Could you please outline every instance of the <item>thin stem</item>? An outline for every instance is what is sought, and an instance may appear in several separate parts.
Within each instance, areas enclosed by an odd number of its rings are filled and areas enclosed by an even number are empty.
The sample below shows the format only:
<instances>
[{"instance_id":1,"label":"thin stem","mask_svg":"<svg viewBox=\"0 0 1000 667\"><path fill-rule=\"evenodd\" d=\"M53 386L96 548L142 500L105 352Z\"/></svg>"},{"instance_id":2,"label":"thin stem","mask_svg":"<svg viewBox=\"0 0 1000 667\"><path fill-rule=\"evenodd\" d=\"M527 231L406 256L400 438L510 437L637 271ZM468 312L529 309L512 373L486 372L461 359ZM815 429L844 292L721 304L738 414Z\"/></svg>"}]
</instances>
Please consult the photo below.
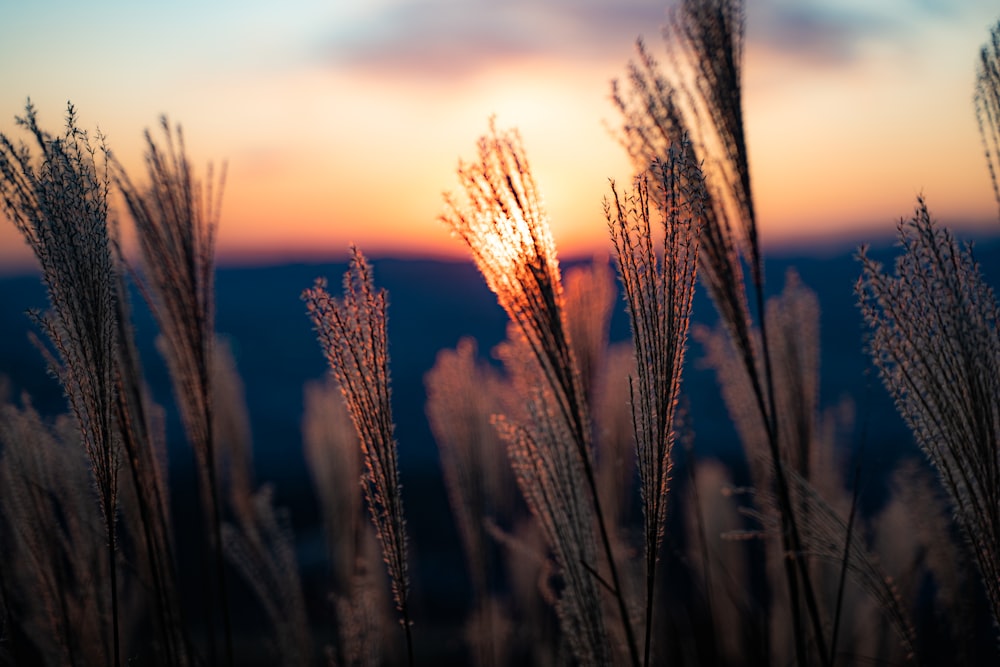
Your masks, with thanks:
<instances>
[{"instance_id":1,"label":"thin stem","mask_svg":"<svg viewBox=\"0 0 1000 667\"><path fill-rule=\"evenodd\" d=\"M593 567L581 558L580 563L605 589L608 593L614 594L614 590L610 583Z\"/></svg>"},{"instance_id":2,"label":"thin stem","mask_svg":"<svg viewBox=\"0 0 1000 667\"><path fill-rule=\"evenodd\" d=\"M702 564L707 611L709 617L710 649L712 653L712 664L718 664L718 649L716 641L716 626L714 608L712 599L711 560L710 556L702 504L695 472L695 462L693 454L693 449L689 448L690 459L688 463L689 477L692 490L692 498L695 505L695 514L699 539L702 546Z\"/></svg>"},{"instance_id":3,"label":"thin stem","mask_svg":"<svg viewBox=\"0 0 1000 667\"><path fill-rule=\"evenodd\" d=\"M584 437L582 418L578 410L572 409L571 416L576 438L577 451L581 458L587 483L597 520L603 549L609 566L611 577L611 585L622 621L631 662L634 667L640 667L641 664L634 632L621 585L617 567L596 482L596 477ZM573 384L569 383L570 387L564 387L568 396L572 396L570 403L575 406L580 404L572 397Z\"/></svg>"},{"instance_id":4,"label":"thin stem","mask_svg":"<svg viewBox=\"0 0 1000 667\"><path fill-rule=\"evenodd\" d=\"M115 667L120 667L121 663L120 656L120 640L117 575L116 552L116 538L113 512L107 512L106 517L106 527L108 539L107 553L110 572L110 591L112 610L113 643L112 647Z\"/></svg>"},{"instance_id":5,"label":"thin stem","mask_svg":"<svg viewBox=\"0 0 1000 667\"><path fill-rule=\"evenodd\" d=\"M207 470L210 499L209 511L210 515L213 554L222 616L226 655L226 664L230 667L234 666L231 622L226 583L222 540L221 521L218 494L218 489L215 459L214 437L210 428L206 435ZM209 408L206 412L206 423L212 424L211 411Z\"/></svg>"},{"instance_id":6,"label":"thin stem","mask_svg":"<svg viewBox=\"0 0 1000 667\"><path fill-rule=\"evenodd\" d=\"M407 652L408 663L409 667L414 667L415 663L414 657L413 642L411 627L411 623L409 618L408 605L403 605L402 612L403 619L402 620L404 626Z\"/></svg>"},{"instance_id":7,"label":"thin stem","mask_svg":"<svg viewBox=\"0 0 1000 667\"><path fill-rule=\"evenodd\" d=\"M153 580L156 600L156 612L161 628L168 661L175 664L177 660L173 654L173 638L167 617L169 613L166 608L167 604L165 599L166 591L161 571L161 564L159 550L152 534L148 507L139 480L138 463L130 448L128 459L142 527L144 541L150 562L149 566Z\"/></svg>"},{"instance_id":8,"label":"thin stem","mask_svg":"<svg viewBox=\"0 0 1000 667\"><path fill-rule=\"evenodd\" d=\"M647 578L645 619L644 642L643 666L648 667L651 653L652 626L653 608L653 598L655 590L655 569L654 567Z\"/></svg>"},{"instance_id":9,"label":"thin stem","mask_svg":"<svg viewBox=\"0 0 1000 667\"><path fill-rule=\"evenodd\" d=\"M769 410L765 411L762 399L759 395L759 384L755 381L755 390L758 394L758 405L767 427L768 442L775 469L775 479L778 489L782 520L782 541L786 554L791 554L793 560L789 561L787 557L783 558L792 606L793 622L796 626L796 645L800 664L805 664L805 638L802 632L798 596L798 584L795 574L796 565L802 577L802 584L807 606L822 664L828 667L828 656L816 599L804 554L801 547L801 541L780 449L777 424L777 413L773 369L768 341L763 292L763 271L758 269L754 282L756 303L760 322L761 344L764 361L768 404Z\"/></svg>"},{"instance_id":10,"label":"thin stem","mask_svg":"<svg viewBox=\"0 0 1000 667\"><path fill-rule=\"evenodd\" d=\"M634 632L621 585L600 500L592 467L587 460L585 467L588 483L593 499L601 535L602 543L609 566L616 599L626 635L626 639L632 664L636 667L641 665Z\"/></svg>"},{"instance_id":11,"label":"thin stem","mask_svg":"<svg viewBox=\"0 0 1000 667\"><path fill-rule=\"evenodd\" d=\"M861 470L862 466L860 458L855 470L851 509L849 515L841 568L838 584L838 589L828 664L833 664L835 660L839 631L843 608L843 601L847 574L850 557L850 549L858 502Z\"/></svg>"}]
</instances>

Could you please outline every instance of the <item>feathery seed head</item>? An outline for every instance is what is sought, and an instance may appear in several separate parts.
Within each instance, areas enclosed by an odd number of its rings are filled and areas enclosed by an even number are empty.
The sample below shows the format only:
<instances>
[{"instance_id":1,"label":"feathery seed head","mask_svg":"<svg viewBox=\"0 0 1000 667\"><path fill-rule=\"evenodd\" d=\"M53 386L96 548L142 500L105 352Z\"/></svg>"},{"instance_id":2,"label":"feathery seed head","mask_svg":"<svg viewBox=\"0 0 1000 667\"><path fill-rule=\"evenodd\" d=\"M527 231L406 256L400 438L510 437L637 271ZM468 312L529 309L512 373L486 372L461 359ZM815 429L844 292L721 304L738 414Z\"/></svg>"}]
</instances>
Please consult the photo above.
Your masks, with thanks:
<instances>
[{"instance_id":1,"label":"feathery seed head","mask_svg":"<svg viewBox=\"0 0 1000 667\"><path fill-rule=\"evenodd\" d=\"M35 318L55 349L56 355L50 357L51 371L60 380L74 415L100 491L99 500L110 531L117 501L118 444L114 431L115 384L117 344L116 278L108 228L108 196L109 182L107 161L98 164L97 152L107 153L101 137L97 147L92 145L87 132L78 128L74 106L68 104L65 133L55 137L39 127L35 108L28 101L24 116L16 119L37 143L37 158L27 144L17 144L0 133L0 202L38 259L52 310Z\"/></svg>"},{"instance_id":2,"label":"feathery seed head","mask_svg":"<svg viewBox=\"0 0 1000 667\"><path fill-rule=\"evenodd\" d=\"M917 441L938 472L955 508L956 516L980 568L995 619L1000 619L1000 466L1000 312L994 292L983 279L969 247L961 248L950 232L935 225L922 198L912 221L899 223L899 238L903 253L896 260L894 275L886 275L881 266L861 252L863 271L857 287L860 308L871 330L870 352L886 386Z\"/></svg>"},{"instance_id":3,"label":"feathery seed head","mask_svg":"<svg viewBox=\"0 0 1000 667\"><path fill-rule=\"evenodd\" d=\"M326 280L318 279L313 288L305 290L302 296L331 370L340 387L359 439L366 467L363 482L363 490L392 582L392 588L397 607L408 624L408 580L406 531L390 402L390 386L387 329L387 296L385 290L375 290L371 268L361 251L352 246L350 264L343 280L343 298L334 298L326 291Z\"/></svg>"}]
</instances>

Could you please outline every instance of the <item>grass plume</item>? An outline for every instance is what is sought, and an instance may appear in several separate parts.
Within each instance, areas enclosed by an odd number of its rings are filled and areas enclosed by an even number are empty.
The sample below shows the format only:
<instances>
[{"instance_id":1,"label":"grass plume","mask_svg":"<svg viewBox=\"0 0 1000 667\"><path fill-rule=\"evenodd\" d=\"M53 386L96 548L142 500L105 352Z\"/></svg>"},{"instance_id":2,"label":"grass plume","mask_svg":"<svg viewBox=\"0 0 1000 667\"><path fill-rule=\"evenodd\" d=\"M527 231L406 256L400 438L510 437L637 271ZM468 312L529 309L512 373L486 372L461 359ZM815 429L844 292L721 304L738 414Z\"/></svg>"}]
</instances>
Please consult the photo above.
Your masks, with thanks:
<instances>
[{"instance_id":1,"label":"grass plume","mask_svg":"<svg viewBox=\"0 0 1000 667\"><path fill-rule=\"evenodd\" d=\"M632 665L639 665L639 655L606 520L603 515L594 467L591 417L584 386L569 337L561 278L551 233L518 132L499 133L491 121L490 133L478 140L478 161L459 164L458 177L467 199L464 205L446 194L444 221L468 246L479 269L513 324L515 345L508 359L533 378L528 401L532 413L528 424L514 424L504 419L497 424L508 443L516 478L534 514L542 522L567 582L568 592L559 606L570 637L581 641L573 646L582 661L607 661L600 615L590 608L596 568L589 552L591 526L596 522L610 577L609 586L618 608ZM577 489L585 484L591 502L581 505ZM578 577L581 565L591 573Z\"/></svg>"},{"instance_id":2,"label":"grass plume","mask_svg":"<svg viewBox=\"0 0 1000 667\"><path fill-rule=\"evenodd\" d=\"M646 584L644 664L649 665L652 634L652 618L657 564L664 534L673 446L675 438L674 421L679 393L696 277L699 227L703 218L701 210L705 203L700 190L690 190L691 183L698 182L698 166L687 159L692 155L683 144L670 149L668 163L654 162L647 176L637 178L635 193L620 196L612 183L612 201L605 201L605 211L618 259L619 271L632 328L632 336L636 357L636 376L629 389L644 514ZM656 243L651 222L651 208L661 212L662 242Z\"/></svg>"},{"instance_id":3,"label":"grass plume","mask_svg":"<svg viewBox=\"0 0 1000 667\"><path fill-rule=\"evenodd\" d=\"M682 0L665 31L674 69L665 76L640 41L639 62L629 65L629 89L613 88L613 98L624 117L622 139L639 170L645 170L653 159L665 160L671 147L684 147L686 137L692 137L693 163L700 165L707 205L703 207L700 271L753 389L757 411L765 425L782 523L783 550L792 556L783 560L799 663L806 660L807 644L800 598L801 592L821 663L828 664L824 631L808 567L801 549L798 523L784 469L767 321L765 310L763 261L752 194L742 107L742 66L745 26L745 9L743 0ZM759 316L759 342L754 340L748 304L752 301ZM740 253L749 264L752 292L748 295L740 264Z\"/></svg>"},{"instance_id":4,"label":"grass plume","mask_svg":"<svg viewBox=\"0 0 1000 667\"><path fill-rule=\"evenodd\" d=\"M233 665L232 631L221 537L222 512L217 467L211 375L214 342L214 248L225 178L224 167L217 182L211 164L204 182L196 177L187 157L182 130L172 130L166 117L161 117L164 145L157 144L148 130L145 134L146 147L145 159L148 183L144 188L136 186L121 166L115 164L115 178L135 226L143 259L143 288L162 337L162 347L183 424L197 459L202 502L206 518L206 538L213 557L215 588L225 641L224 664Z\"/></svg>"},{"instance_id":5,"label":"grass plume","mask_svg":"<svg viewBox=\"0 0 1000 667\"><path fill-rule=\"evenodd\" d=\"M320 508L325 530L332 589L330 597L336 616L339 647L326 647L332 661L340 653L342 664L363 667L383 664L383 637L389 612L387 596L383 596L384 576L379 576L382 560L374 528L366 518L358 485L364 473L362 450L342 393L336 382L329 375L326 380L310 382L305 387L305 408L302 423L305 456L320 502Z\"/></svg>"},{"instance_id":6,"label":"grass plume","mask_svg":"<svg viewBox=\"0 0 1000 667\"><path fill-rule=\"evenodd\" d=\"M314 287L305 291L302 296L333 375L340 387L361 445L365 466L362 486L392 584L392 591L405 631L409 663L413 664L413 655L409 601L406 528L402 502L394 427L391 412L388 343L386 326L388 299L385 291L375 289L370 266L360 250L352 248L350 266L343 279L344 294L340 300L327 293L325 280L319 278Z\"/></svg>"},{"instance_id":7,"label":"grass plume","mask_svg":"<svg viewBox=\"0 0 1000 667\"><path fill-rule=\"evenodd\" d=\"M116 524L120 444L115 422L117 362L116 281L108 228L108 194L110 183L107 160L100 162L97 154L105 152L102 139L93 147L87 132L78 128L75 107L68 105L65 132L57 137L39 128L36 111L29 101L17 124L26 130L36 145L38 158L26 144L18 144L0 134L0 202L34 253L40 265L51 309L34 317L57 353L50 357L50 371L60 381L78 425L82 444L87 454L97 486L99 506L103 515L109 567L113 636L110 640L114 664L120 665Z\"/></svg>"},{"instance_id":8,"label":"grass plume","mask_svg":"<svg viewBox=\"0 0 1000 667\"><path fill-rule=\"evenodd\" d=\"M871 331L870 350L874 362L899 411L939 475L955 509L955 516L980 570L995 622L1000 623L1000 329L1000 311L993 291L984 281L969 247L961 248L949 231L934 224L924 200L919 200L913 219L899 224L898 232L902 253L896 260L893 274L888 274L861 249L863 273L857 287L859 305Z\"/></svg>"},{"instance_id":9,"label":"grass plume","mask_svg":"<svg viewBox=\"0 0 1000 667\"><path fill-rule=\"evenodd\" d=\"M508 496L514 485L507 471L503 444L492 424L492 415L498 413L502 386L499 374L488 365L476 362L476 341L464 337L454 350L442 350L425 378L427 393L426 413L439 450L444 481L469 568L475 607L470 625L479 631L468 633L476 664L484 666L496 664L495 657L502 652L500 632L494 632L503 617L501 605L491 597L496 560L493 541L487 530L486 521L508 521L510 512Z\"/></svg>"},{"instance_id":10,"label":"grass plume","mask_svg":"<svg viewBox=\"0 0 1000 667\"><path fill-rule=\"evenodd\" d=\"M80 444L78 428L71 417L61 417L53 424L47 424L29 403L22 408L6 403L0 405L0 515L0 545L5 555L5 603L17 628L33 646L31 653L20 647L17 664L40 662L45 665L96 666L112 664L113 656L111 645L111 604L106 594L109 573L101 515L94 508L93 476ZM4 643L12 637L5 632Z\"/></svg>"}]
</instances>

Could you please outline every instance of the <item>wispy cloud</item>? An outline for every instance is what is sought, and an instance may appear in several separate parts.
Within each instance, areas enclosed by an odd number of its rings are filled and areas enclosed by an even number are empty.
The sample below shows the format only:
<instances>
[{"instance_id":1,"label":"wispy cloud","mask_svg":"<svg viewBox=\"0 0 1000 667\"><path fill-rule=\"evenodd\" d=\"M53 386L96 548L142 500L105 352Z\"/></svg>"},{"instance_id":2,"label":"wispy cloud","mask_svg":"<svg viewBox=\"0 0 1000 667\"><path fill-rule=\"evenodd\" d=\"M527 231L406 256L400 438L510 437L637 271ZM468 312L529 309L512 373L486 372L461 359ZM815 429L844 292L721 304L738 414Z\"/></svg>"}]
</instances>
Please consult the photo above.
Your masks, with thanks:
<instances>
[{"instance_id":1,"label":"wispy cloud","mask_svg":"<svg viewBox=\"0 0 1000 667\"><path fill-rule=\"evenodd\" d=\"M657 34L666 17L666 4L659 0L627 0L623 2L554 0L539 2L520 0L502 3L454 0L418 0L414 2L395 2L361 20L337 27L316 46L319 56L328 62L373 70L383 74L414 75L425 77L451 77L472 75L499 62L508 62L514 59L554 58L590 61L625 51L640 33L650 38Z\"/></svg>"},{"instance_id":2,"label":"wispy cloud","mask_svg":"<svg viewBox=\"0 0 1000 667\"><path fill-rule=\"evenodd\" d=\"M340 22L313 45L313 55L324 63L379 75L427 78L458 78L474 75L497 64L523 59L592 62L626 57L634 40L641 35L651 43L657 42L672 3L666 0L584 0L576 2L569 0L516 0L500 3L477 0L390 0L379 8ZM815 65L849 66L861 60L866 44L899 42L912 22L960 20L962 11L944 0L890 0L875 4L846 0L763 0L750 6L748 37L750 44Z\"/></svg>"},{"instance_id":3,"label":"wispy cloud","mask_svg":"<svg viewBox=\"0 0 1000 667\"><path fill-rule=\"evenodd\" d=\"M752 28L747 32L750 42L783 55L817 64L835 66L850 65L859 59L863 45L870 41L891 39L899 27L899 23L878 12L860 8L854 9L814 3L797 3L774 2L756 12L750 19Z\"/></svg>"},{"instance_id":4,"label":"wispy cloud","mask_svg":"<svg viewBox=\"0 0 1000 667\"><path fill-rule=\"evenodd\" d=\"M779 54L815 65L842 67L855 65L864 58L866 47L875 44L905 52L915 48L915 32L932 25L975 25L980 21L978 9L948 0L884 0L878 3L856 0L761 0L748 6L748 39L751 43Z\"/></svg>"}]
</instances>

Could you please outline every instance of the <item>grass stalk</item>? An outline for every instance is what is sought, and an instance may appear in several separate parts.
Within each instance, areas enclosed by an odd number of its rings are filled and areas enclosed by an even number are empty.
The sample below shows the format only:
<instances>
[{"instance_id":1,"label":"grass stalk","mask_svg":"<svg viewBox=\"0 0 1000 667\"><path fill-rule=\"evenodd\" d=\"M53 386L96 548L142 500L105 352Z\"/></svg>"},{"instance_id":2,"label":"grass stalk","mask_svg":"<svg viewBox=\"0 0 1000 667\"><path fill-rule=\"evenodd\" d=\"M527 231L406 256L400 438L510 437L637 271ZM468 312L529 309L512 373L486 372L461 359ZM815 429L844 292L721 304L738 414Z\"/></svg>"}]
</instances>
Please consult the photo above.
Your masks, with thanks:
<instances>
[{"instance_id":1,"label":"grass stalk","mask_svg":"<svg viewBox=\"0 0 1000 667\"><path fill-rule=\"evenodd\" d=\"M666 32L676 56L694 72L693 83L687 84L676 71L672 80L660 74L655 62L639 42L640 64L630 66L631 98L614 88L614 99L625 118L623 140L638 169L645 169L654 159L665 159L669 151L683 144L690 128L698 131L693 142L698 164L705 165L701 185L709 202L704 211L701 273L719 313L743 362L767 436L781 521L782 557L796 639L796 656L801 665L807 658L800 594L804 594L806 609L819 651L820 663L826 665L827 655L822 624L788 486L779 436L769 335L764 308L764 276L748 162L742 110L741 75L746 13L743 0L682 0ZM748 300L730 220L737 220L742 239L742 251L749 265L759 326L759 347L752 341Z\"/></svg>"},{"instance_id":2,"label":"grass stalk","mask_svg":"<svg viewBox=\"0 0 1000 667\"><path fill-rule=\"evenodd\" d=\"M211 167L204 183L195 177L187 159L182 130L177 127L176 138L164 116L161 123L166 145L161 149L146 131L146 162L149 185L142 190L135 186L121 165L115 163L115 178L135 225L144 260L145 278L144 292L164 339L163 349L185 430L194 450L199 474L199 486L206 520L206 539L211 555L214 585L222 622L225 646L224 665L233 665L232 626L222 541L221 495L219 487L210 373L214 341L214 245L225 178L225 167L216 184Z\"/></svg>"},{"instance_id":3,"label":"grass stalk","mask_svg":"<svg viewBox=\"0 0 1000 667\"><path fill-rule=\"evenodd\" d=\"M579 563L587 561L586 546L564 530L555 517L567 515L577 522L569 530L579 530L581 539L594 528L586 525L586 510L575 506L576 494L569 489L582 484L587 490L591 516L599 535L599 548L607 563L613 595L625 637L630 664L639 667L641 659L598 487L593 461L589 407L567 330L561 279L547 219L540 205L537 190L517 132L499 133L491 121L491 134L479 139L479 162L459 165L458 174L469 203L461 207L447 194L444 222L467 244L479 269L518 332L526 359L509 358L518 366L531 368L535 379L524 379L525 390L535 397L533 420L523 428L506 424L503 430L521 488L535 515L543 523L564 575L582 587L568 586L562 602L563 622L587 637L569 637L570 641L579 641L577 659L601 661L606 649L600 619L587 598L593 594L593 576ZM564 496L557 491L566 484ZM585 583L576 576L591 579Z\"/></svg>"},{"instance_id":4,"label":"grass stalk","mask_svg":"<svg viewBox=\"0 0 1000 667\"><path fill-rule=\"evenodd\" d=\"M636 192L620 197L612 183L613 203L605 201L605 213L618 259L619 273L631 322L636 360L636 380L630 383L633 428L643 500L646 586L645 605L646 628L643 644L643 665L649 665L657 564L663 537L674 440L674 421L679 393L696 276L702 201L700 191L689 189L698 179L698 165L692 161L689 146L684 145L672 148L665 162L655 162L648 173L636 179ZM650 196L656 199L655 208L661 212L663 232L662 247L657 250L651 225Z\"/></svg>"},{"instance_id":5,"label":"grass stalk","mask_svg":"<svg viewBox=\"0 0 1000 667\"><path fill-rule=\"evenodd\" d=\"M404 629L409 665L414 660L409 601L409 584L406 529L396 443L391 408L387 324L388 298L384 290L375 290L371 267L361 252L354 246L348 271L343 275L344 296L339 300L327 293L325 280L319 279L313 288L302 292L308 314L316 330L319 343L342 393L361 446L365 464L362 488L392 584L392 592Z\"/></svg>"},{"instance_id":6,"label":"grass stalk","mask_svg":"<svg viewBox=\"0 0 1000 667\"><path fill-rule=\"evenodd\" d=\"M696 475L696 465L693 448L687 448L688 458L689 483L691 488L691 495L694 506L697 534L701 549L702 565L707 611L709 622L709 635L710 649L712 653L711 664L718 664L719 657L716 637L717 629L713 598L713 584L711 574L711 560L703 510L703 504L698 487Z\"/></svg>"},{"instance_id":7,"label":"grass stalk","mask_svg":"<svg viewBox=\"0 0 1000 667\"><path fill-rule=\"evenodd\" d=\"M851 555L850 550L853 532L856 521L856 516L860 487L860 479L862 467L860 458L855 469L851 504L848 521L841 567L839 575L833 627L831 633L830 653L828 663L832 665L836 659L839 630L842 618L844 594L846 586L846 581Z\"/></svg>"},{"instance_id":8,"label":"grass stalk","mask_svg":"<svg viewBox=\"0 0 1000 667\"><path fill-rule=\"evenodd\" d=\"M97 498L104 524L109 569L114 665L120 665L116 554L119 440L115 431L116 321L115 269L111 254L108 218L109 162L98 163L97 153L108 154L101 137L99 146L93 146L87 132L78 128L74 106L68 104L65 133L56 137L40 129L35 108L28 101L24 116L15 120L33 138L40 156L36 158L28 147L0 134L0 203L35 254L41 268L51 307L49 313L35 315L36 322L48 337L57 354L46 353L54 376L60 381L74 415L97 488Z\"/></svg>"}]
</instances>

